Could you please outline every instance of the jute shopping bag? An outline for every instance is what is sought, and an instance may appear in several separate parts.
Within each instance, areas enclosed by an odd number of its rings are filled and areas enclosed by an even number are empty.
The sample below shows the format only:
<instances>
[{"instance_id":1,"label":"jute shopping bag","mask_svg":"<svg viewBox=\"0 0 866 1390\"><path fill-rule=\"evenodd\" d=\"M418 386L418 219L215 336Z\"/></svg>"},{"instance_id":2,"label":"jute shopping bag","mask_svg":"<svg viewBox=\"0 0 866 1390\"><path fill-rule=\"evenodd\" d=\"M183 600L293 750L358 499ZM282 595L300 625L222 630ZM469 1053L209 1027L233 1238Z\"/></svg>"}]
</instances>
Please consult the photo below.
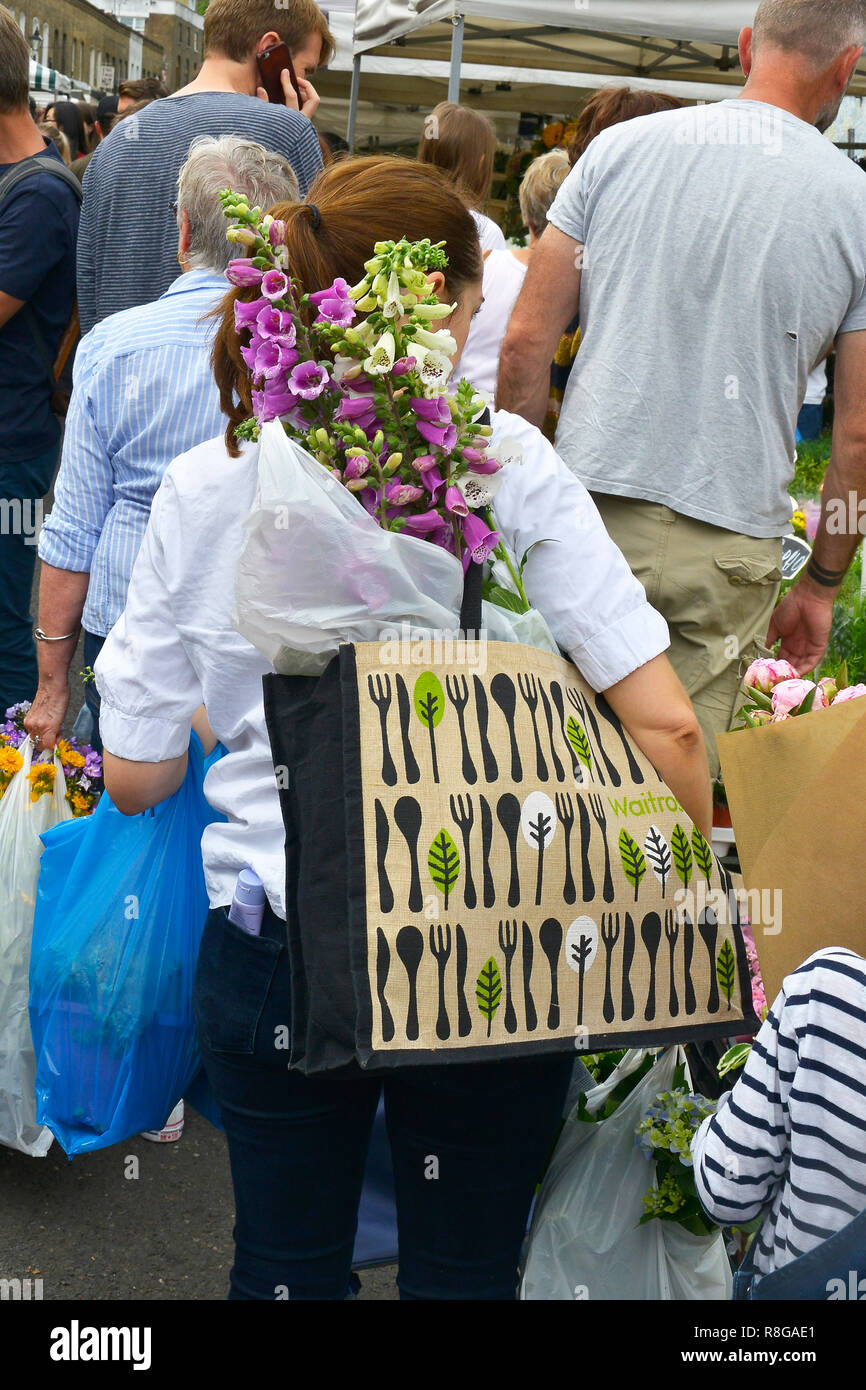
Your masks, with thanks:
<instances>
[{"instance_id":1,"label":"jute shopping bag","mask_svg":"<svg viewBox=\"0 0 866 1390\"><path fill-rule=\"evenodd\" d=\"M288 928L293 988L290 1065L311 1073L357 1063L368 1069L672 1042L741 1034L755 1026L744 946L727 872L607 704L566 660L525 645L460 641L344 645L320 678L265 676L265 707L286 829Z\"/></svg>"}]
</instances>

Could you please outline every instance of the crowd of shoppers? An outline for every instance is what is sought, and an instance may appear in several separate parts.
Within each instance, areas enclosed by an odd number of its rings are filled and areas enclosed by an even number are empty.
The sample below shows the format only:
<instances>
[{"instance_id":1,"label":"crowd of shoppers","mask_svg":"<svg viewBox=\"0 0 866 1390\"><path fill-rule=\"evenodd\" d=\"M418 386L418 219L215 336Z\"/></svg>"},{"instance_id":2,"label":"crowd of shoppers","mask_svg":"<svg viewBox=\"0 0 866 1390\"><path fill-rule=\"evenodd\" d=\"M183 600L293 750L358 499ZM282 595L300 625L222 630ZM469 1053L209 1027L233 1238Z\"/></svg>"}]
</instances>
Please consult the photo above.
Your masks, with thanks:
<instances>
[{"instance_id":1,"label":"crowd of shoppers","mask_svg":"<svg viewBox=\"0 0 866 1390\"><path fill-rule=\"evenodd\" d=\"M271 1039L290 1009L282 824L264 720L261 679L271 667L231 626L231 583L255 486L254 445L237 446L230 432L251 385L234 340L239 291L224 297L229 248L218 193L228 186L285 220L292 273L311 292L339 276L353 284L374 241L406 237L446 242L449 266L435 284L465 374L496 404L523 448L523 466L506 472L495 507L501 533L554 538L535 600L551 621L565 613L575 662L604 637L610 704L700 828L710 835L710 775L718 769L715 735L729 726L742 659L781 637L783 655L804 673L819 661L856 537L833 535L825 520L830 500L865 495L866 187L859 169L822 141L866 42L866 3L764 0L739 45L747 86L739 98L696 109L657 93L603 92L587 104L569 148L534 160L519 192L529 246L511 249L487 212L497 141L491 122L469 108L443 102L428 117L415 161L335 159L311 125L319 100L311 78L335 51L327 20L312 0L210 0L202 70L175 94L152 81L129 82L95 108L56 101L37 127L28 105L28 47L9 10L0 11L0 503L20 524L0 531L0 709L36 695L26 726L38 747L54 747L69 709L69 671L81 629L98 684L86 694L112 800L130 816L174 794L184 777L189 735L203 708L226 753L207 790L226 821L209 829L202 847L211 902L196 979L196 1017L206 1068L225 1121L238 1211L232 1298L345 1297L367 1140L383 1083L356 1075L324 1082L288 1072ZM572 1066L558 1058L464 1067L445 1090L434 1070L384 1082L401 1215L401 1293L410 1298L511 1298L535 1179L556 1129ZM777 1133L797 1102L777 1048L798 1049L797 1067L811 1072L863 1051L862 963L836 957L803 967L810 990L842 977L856 1025L811 1059L803 1029L840 1030L816 995L801 1008L796 978L762 1034L746 1077L751 1113L735 1097L704 1130L696 1156L702 1201L726 1214L769 1209L757 1270L768 1274L839 1227L835 1217L810 1231L804 1185L818 1161L834 1186L826 1208L862 1210L862 1172L840 1169L846 1126L804 1146ZM804 576L776 609L795 425L811 373L836 343L836 434L814 555ZM46 495L59 462L58 359L76 329L82 332L53 508L42 530L37 672L29 613L38 528L21 525L28 502ZM242 940L225 913L239 869L252 864L269 895L261 939ZM256 58L285 42L294 68L281 74L285 105L268 102ZM497 1170L497 1232L479 1243L476 1218ZM456 1158L437 1185L424 1181L423 1150L449 1147ZM557 367L570 366L552 448L539 430L558 389ZM719 1146L747 1148L736 1182L718 1182ZM768 1124L780 1142L762 1153Z\"/></svg>"}]
</instances>

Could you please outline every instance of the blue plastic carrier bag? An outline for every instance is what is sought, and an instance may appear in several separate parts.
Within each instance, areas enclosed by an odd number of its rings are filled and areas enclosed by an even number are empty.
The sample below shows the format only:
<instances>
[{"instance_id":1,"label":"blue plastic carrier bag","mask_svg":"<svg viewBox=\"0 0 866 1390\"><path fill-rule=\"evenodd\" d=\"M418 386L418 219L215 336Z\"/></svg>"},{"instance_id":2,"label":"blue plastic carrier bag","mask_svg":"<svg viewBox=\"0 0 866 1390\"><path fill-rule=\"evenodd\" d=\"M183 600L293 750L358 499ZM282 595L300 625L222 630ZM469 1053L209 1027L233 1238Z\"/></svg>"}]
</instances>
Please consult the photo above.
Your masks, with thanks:
<instances>
[{"instance_id":1,"label":"blue plastic carrier bag","mask_svg":"<svg viewBox=\"0 0 866 1390\"><path fill-rule=\"evenodd\" d=\"M201 854L204 827L219 819L202 793L205 772L225 751L220 745L206 762L198 736L192 733L186 779L176 795L140 816L125 817L104 794L91 817L62 824L45 833L35 915L30 976L30 1018L36 1060L37 1117L51 1131L69 1156L110 1146L146 1129L159 1129L201 1069L192 1011L193 978L208 905Z\"/></svg>"}]
</instances>

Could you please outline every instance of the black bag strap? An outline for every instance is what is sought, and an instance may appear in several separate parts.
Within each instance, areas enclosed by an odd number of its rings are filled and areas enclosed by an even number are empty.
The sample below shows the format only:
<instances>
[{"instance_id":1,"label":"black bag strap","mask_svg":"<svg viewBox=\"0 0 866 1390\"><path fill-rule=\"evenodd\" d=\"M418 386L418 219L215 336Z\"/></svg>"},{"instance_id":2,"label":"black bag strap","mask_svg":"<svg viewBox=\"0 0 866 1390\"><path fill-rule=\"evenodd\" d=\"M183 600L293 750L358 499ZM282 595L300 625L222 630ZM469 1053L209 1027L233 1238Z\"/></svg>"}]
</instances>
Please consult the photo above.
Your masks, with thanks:
<instances>
[{"instance_id":1,"label":"black bag strap","mask_svg":"<svg viewBox=\"0 0 866 1390\"><path fill-rule=\"evenodd\" d=\"M83 191L78 179L60 161L53 158L46 159L38 154L19 161L0 181L0 209L15 188L24 181L40 173L46 173L64 182L75 194L80 207L83 197ZM36 315L31 305L26 303L20 313L27 326L53 393L57 384L54 368L54 361L50 353Z\"/></svg>"},{"instance_id":2,"label":"black bag strap","mask_svg":"<svg viewBox=\"0 0 866 1390\"><path fill-rule=\"evenodd\" d=\"M460 630L468 640L477 639L481 632L483 585L483 566L471 561L465 574L463 598L460 615ZM476 423L486 425L490 423L490 408L486 408Z\"/></svg>"},{"instance_id":3,"label":"black bag strap","mask_svg":"<svg viewBox=\"0 0 866 1390\"><path fill-rule=\"evenodd\" d=\"M63 181L75 194L80 207L83 199L83 189L79 181L61 161L53 158L46 159L40 155L35 155L18 162L0 181L0 207L7 198L9 194L23 181L39 173L46 173Z\"/></svg>"}]
</instances>

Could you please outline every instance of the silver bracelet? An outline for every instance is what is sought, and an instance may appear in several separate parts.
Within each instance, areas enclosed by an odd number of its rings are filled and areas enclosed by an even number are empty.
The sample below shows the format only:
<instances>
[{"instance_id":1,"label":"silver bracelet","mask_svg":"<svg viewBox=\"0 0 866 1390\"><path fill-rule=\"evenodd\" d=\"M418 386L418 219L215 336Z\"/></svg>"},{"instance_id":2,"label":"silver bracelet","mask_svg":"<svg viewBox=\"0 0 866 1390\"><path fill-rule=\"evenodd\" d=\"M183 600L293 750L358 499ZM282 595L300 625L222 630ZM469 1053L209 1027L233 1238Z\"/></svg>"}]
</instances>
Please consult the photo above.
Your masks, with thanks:
<instances>
[{"instance_id":1,"label":"silver bracelet","mask_svg":"<svg viewBox=\"0 0 866 1390\"><path fill-rule=\"evenodd\" d=\"M52 637L48 637L41 628L37 628L35 632L35 639L39 642L58 642L65 641L78 636L78 630L65 636Z\"/></svg>"}]
</instances>

